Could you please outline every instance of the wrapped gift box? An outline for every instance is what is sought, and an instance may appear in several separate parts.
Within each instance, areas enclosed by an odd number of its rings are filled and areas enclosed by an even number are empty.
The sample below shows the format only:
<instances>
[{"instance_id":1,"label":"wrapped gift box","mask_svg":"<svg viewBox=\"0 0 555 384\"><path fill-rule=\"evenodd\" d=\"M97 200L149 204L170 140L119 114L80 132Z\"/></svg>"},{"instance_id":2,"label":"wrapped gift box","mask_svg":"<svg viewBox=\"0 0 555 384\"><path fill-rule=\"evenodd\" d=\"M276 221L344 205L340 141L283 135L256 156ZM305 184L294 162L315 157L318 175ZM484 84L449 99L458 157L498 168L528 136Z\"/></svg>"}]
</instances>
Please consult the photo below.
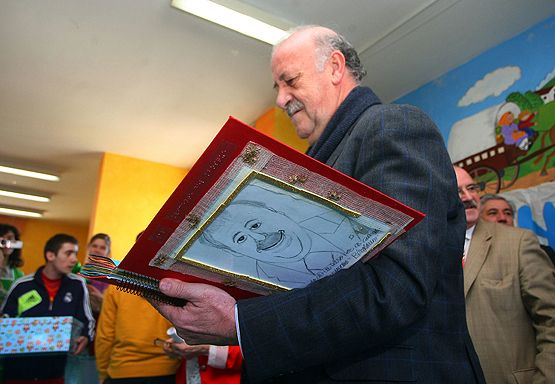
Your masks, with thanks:
<instances>
[{"instance_id":1,"label":"wrapped gift box","mask_svg":"<svg viewBox=\"0 0 555 384\"><path fill-rule=\"evenodd\" d=\"M39 317L17 318L0 318L0 355L6 355L36 353L66 353L71 351L73 347L73 342L81 333L83 325L79 320L69 316L58 317Z\"/></svg>"}]
</instances>

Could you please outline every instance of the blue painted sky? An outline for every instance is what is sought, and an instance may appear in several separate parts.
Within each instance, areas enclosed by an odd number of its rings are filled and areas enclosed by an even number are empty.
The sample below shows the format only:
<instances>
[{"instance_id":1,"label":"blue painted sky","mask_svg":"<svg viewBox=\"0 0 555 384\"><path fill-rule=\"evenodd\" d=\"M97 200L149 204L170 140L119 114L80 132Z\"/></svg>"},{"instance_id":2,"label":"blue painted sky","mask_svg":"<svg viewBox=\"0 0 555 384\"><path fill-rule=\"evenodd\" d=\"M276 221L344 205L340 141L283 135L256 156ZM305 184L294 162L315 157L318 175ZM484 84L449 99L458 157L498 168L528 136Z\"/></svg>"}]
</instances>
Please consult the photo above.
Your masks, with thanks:
<instances>
[{"instance_id":1,"label":"blue painted sky","mask_svg":"<svg viewBox=\"0 0 555 384\"><path fill-rule=\"evenodd\" d=\"M489 50L433 81L398 99L394 103L403 103L415 105L427 112L439 127L446 142L453 124L460 120L473 115L487 108L503 103L508 94L516 91L523 92L536 89L548 76L553 76L555 68L555 15L544 21L539 23L513 38ZM509 87L496 96L492 93L484 99L459 108L458 103L468 91L487 75L502 68L510 68L514 72L520 69L520 73ZM500 82L491 81L490 85L499 87ZM481 92L487 93L482 87Z\"/></svg>"}]
</instances>

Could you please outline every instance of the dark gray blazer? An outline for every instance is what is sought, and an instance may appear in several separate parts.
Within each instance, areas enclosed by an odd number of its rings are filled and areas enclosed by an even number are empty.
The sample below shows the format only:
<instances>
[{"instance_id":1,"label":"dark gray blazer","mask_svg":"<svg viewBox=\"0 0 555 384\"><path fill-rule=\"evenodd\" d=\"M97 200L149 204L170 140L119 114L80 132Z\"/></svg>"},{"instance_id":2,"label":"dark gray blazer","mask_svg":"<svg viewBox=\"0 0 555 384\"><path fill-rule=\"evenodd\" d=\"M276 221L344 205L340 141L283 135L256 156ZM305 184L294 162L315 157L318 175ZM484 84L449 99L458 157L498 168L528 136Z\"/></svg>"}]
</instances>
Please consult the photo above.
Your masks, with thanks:
<instances>
[{"instance_id":1,"label":"dark gray blazer","mask_svg":"<svg viewBox=\"0 0 555 384\"><path fill-rule=\"evenodd\" d=\"M432 121L419 110L410 106L376 105L369 108L361 115L327 162L332 167L426 214L426 218L376 257L365 264L359 263L330 277L318 281L303 289L238 302L240 336L248 381L254 383L268 381L290 383L361 382L473 383L483 381L483 376L466 327L461 261L465 228L465 214L457 193L455 175L442 138Z\"/></svg>"}]
</instances>

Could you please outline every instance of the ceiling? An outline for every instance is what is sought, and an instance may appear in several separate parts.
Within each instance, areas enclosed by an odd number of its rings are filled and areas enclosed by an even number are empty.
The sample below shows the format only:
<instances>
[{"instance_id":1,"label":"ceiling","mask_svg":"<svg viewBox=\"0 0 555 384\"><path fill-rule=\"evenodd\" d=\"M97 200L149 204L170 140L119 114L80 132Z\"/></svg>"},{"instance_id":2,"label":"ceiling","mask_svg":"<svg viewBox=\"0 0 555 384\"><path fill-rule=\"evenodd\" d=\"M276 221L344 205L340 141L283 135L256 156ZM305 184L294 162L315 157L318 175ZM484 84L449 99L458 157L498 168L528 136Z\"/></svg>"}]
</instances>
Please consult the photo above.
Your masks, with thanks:
<instances>
[{"instance_id":1,"label":"ceiling","mask_svg":"<svg viewBox=\"0 0 555 384\"><path fill-rule=\"evenodd\" d=\"M44 218L86 224L91 213L100 156L103 151L181 167L191 167L230 114L250 124L273 105L274 95L269 67L271 46L172 8L169 0L56 0L3 0L0 23L0 165L9 163L55 173L61 176L61 182L30 181L20 177L0 175L0 185L52 194L51 203L33 203L0 196L0 204L45 210ZM249 5L271 14L290 25L315 24L330 26L346 36L353 43L369 73L365 81L385 101L391 101L464 63L484 51L510 38L555 13L555 1L546 0L243 0Z\"/></svg>"}]
</instances>

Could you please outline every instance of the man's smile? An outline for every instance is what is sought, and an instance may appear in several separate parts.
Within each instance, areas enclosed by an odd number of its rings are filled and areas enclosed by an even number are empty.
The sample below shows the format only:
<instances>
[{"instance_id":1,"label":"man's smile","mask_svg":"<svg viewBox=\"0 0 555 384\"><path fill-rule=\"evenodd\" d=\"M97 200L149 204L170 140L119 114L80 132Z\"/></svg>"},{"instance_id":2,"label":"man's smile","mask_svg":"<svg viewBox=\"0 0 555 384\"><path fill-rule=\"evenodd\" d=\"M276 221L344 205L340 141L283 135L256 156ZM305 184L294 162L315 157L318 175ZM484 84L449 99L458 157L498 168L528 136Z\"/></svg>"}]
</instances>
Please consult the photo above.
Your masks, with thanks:
<instances>
[{"instance_id":1,"label":"man's smile","mask_svg":"<svg viewBox=\"0 0 555 384\"><path fill-rule=\"evenodd\" d=\"M257 242L257 252L268 251L274 248L279 246L285 237L284 232L284 230L280 230L276 232L274 232L266 236L264 240Z\"/></svg>"}]
</instances>

